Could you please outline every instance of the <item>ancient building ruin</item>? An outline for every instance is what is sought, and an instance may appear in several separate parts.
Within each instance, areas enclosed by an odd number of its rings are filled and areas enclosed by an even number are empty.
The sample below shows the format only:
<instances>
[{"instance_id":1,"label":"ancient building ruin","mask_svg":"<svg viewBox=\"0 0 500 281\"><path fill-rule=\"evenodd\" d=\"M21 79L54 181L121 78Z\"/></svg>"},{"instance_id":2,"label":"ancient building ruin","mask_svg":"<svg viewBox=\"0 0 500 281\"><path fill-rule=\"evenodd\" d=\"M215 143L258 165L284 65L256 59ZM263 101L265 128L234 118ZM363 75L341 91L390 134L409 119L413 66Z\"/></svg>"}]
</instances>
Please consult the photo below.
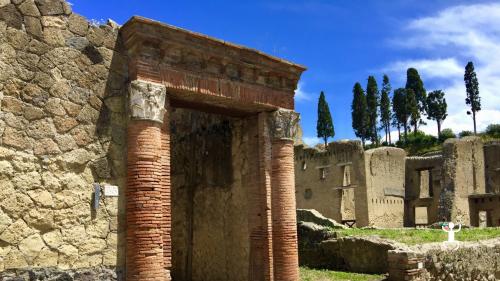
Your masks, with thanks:
<instances>
[{"instance_id":1,"label":"ancient building ruin","mask_svg":"<svg viewBox=\"0 0 500 281\"><path fill-rule=\"evenodd\" d=\"M403 150L394 148L381 148L364 151L358 143L357 147L354 142L332 142L325 151L297 145L295 149L296 195L298 208L315 209L326 216L338 221L351 224L355 221L356 226L401 227L427 226L440 221L459 221L466 225L479 226L500 226L500 146L498 142L486 143L475 137L467 137L460 139L450 139L443 144L443 151L425 156L406 156ZM347 173L343 163L348 163L350 168ZM354 211L344 206L355 206Z\"/></svg>"},{"instance_id":2,"label":"ancient building ruin","mask_svg":"<svg viewBox=\"0 0 500 281\"><path fill-rule=\"evenodd\" d=\"M58 0L7 0L0 3L0 278L46 276L60 278L84 276L89 280L298 280L298 267L294 184L293 141L297 128L298 116L294 111L294 91L304 67L256 51L140 17L134 17L121 27L112 22L99 26L89 24L86 19L74 13L66 2Z\"/></svg>"},{"instance_id":3,"label":"ancient building ruin","mask_svg":"<svg viewBox=\"0 0 500 281\"><path fill-rule=\"evenodd\" d=\"M354 223L358 226L403 227L404 197L404 164L406 153L402 149L386 147L364 151L359 141L341 141L329 143L326 150L319 150L315 148L306 148L302 145L296 146L295 151L296 194L298 208L309 209L316 209L327 217L349 225Z\"/></svg>"}]
</instances>

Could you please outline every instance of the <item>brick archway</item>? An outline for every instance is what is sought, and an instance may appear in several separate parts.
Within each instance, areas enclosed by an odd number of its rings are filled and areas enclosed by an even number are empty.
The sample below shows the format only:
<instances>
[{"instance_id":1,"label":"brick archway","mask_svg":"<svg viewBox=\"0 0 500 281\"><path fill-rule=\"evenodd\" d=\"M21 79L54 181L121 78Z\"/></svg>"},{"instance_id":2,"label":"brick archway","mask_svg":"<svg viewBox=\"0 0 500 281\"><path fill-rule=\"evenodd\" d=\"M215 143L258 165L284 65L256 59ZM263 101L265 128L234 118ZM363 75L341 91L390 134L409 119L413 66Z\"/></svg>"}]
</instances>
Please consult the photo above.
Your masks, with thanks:
<instances>
[{"instance_id":1,"label":"brick archway","mask_svg":"<svg viewBox=\"0 0 500 281\"><path fill-rule=\"evenodd\" d=\"M257 119L258 146L254 170L256 175L255 187L248 193L249 210L248 217L250 253L248 280L298 280L298 264L294 181L293 142L299 117L294 111L294 91L304 67L275 58L256 51L142 18L134 17L121 28L123 40L129 56L129 75L131 79L129 90L128 160L127 205L127 251L126 258L127 280L170 280L171 260L172 255L171 222L170 131L168 124L170 107L182 107L239 116L252 116Z\"/></svg>"}]
</instances>

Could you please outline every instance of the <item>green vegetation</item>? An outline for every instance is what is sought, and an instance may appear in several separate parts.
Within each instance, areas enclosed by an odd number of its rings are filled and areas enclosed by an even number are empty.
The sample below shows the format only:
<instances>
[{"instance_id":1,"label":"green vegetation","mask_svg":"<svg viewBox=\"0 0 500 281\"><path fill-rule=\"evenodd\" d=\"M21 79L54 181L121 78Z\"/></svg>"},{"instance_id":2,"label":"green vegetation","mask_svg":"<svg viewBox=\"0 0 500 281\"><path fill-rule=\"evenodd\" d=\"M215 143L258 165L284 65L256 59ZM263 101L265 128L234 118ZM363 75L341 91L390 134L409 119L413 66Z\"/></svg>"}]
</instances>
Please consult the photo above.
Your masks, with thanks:
<instances>
[{"instance_id":1,"label":"green vegetation","mask_svg":"<svg viewBox=\"0 0 500 281\"><path fill-rule=\"evenodd\" d=\"M435 120L437 122L438 132L438 138L441 134L441 126L442 122L446 119L447 115L447 105L446 100L444 97L445 93L441 90L436 90L429 93L426 100L427 106L427 119L431 120Z\"/></svg>"},{"instance_id":2,"label":"green vegetation","mask_svg":"<svg viewBox=\"0 0 500 281\"><path fill-rule=\"evenodd\" d=\"M407 79L405 87L408 93L410 99L406 102L410 102L413 104L409 104L409 111L412 117L411 122L414 128L414 132L417 132L417 129L420 124L426 124L421 120L421 116L425 113L426 109L426 90L420 76L418 72L415 68L407 68ZM412 100L412 96L411 92L413 92L414 97L415 101Z\"/></svg>"},{"instance_id":3,"label":"green vegetation","mask_svg":"<svg viewBox=\"0 0 500 281\"><path fill-rule=\"evenodd\" d=\"M378 143L379 140L377 131L378 131L377 125L378 117L379 95L378 86L376 80L373 76L369 76L367 85L366 90L367 115L367 120L368 136L372 143Z\"/></svg>"},{"instance_id":4,"label":"green vegetation","mask_svg":"<svg viewBox=\"0 0 500 281\"><path fill-rule=\"evenodd\" d=\"M479 85L476 74L474 68L473 62L468 62L465 68L464 80L466 88L467 97L466 98L466 105L470 105L471 111L467 111L467 114L472 114L474 129L474 134L477 134L476 125L476 113L481 110L481 102L479 94Z\"/></svg>"},{"instance_id":5,"label":"green vegetation","mask_svg":"<svg viewBox=\"0 0 500 281\"><path fill-rule=\"evenodd\" d=\"M410 229L412 228L404 229L369 229L349 228L351 229L339 230L331 230L336 232L341 236L356 236L360 237L367 236L371 236L375 235L383 238L392 240L409 245L413 245L425 243L438 242L447 241L447 234L440 229ZM478 241L500 237L500 228L472 228L468 229L463 229L454 235L457 241Z\"/></svg>"},{"instance_id":6,"label":"green vegetation","mask_svg":"<svg viewBox=\"0 0 500 281\"><path fill-rule=\"evenodd\" d=\"M330 112L329 106L325 98L324 92L322 90L318 101L318 108L317 131L317 137L324 139L325 148L327 145L329 137L334 137L335 133L332 118Z\"/></svg>"},{"instance_id":7,"label":"green vegetation","mask_svg":"<svg viewBox=\"0 0 500 281\"><path fill-rule=\"evenodd\" d=\"M367 131L368 131L367 126L368 121L367 120L367 106L366 95L361 85L358 81L353 88L353 99L351 107L352 121L352 126L354 130L356 136L362 140L363 147L365 144L365 140L369 137Z\"/></svg>"},{"instance_id":8,"label":"green vegetation","mask_svg":"<svg viewBox=\"0 0 500 281\"><path fill-rule=\"evenodd\" d=\"M373 275L353 273L325 270L311 269L304 267L300 267L300 280L303 281L364 281L370 281L381 280L386 276L382 275Z\"/></svg>"},{"instance_id":9,"label":"green vegetation","mask_svg":"<svg viewBox=\"0 0 500 281\"><path fill-rule=\"evenodd\" d=\"M382 86L380 104L380 121L382 125L382 129L384 130L385 138L385 144L392 144L390 132L391 120L391 103L389 95L391 91L391 87L388 76L384 74L383 78L383 82Z\"/></svg>"}]
</instances>

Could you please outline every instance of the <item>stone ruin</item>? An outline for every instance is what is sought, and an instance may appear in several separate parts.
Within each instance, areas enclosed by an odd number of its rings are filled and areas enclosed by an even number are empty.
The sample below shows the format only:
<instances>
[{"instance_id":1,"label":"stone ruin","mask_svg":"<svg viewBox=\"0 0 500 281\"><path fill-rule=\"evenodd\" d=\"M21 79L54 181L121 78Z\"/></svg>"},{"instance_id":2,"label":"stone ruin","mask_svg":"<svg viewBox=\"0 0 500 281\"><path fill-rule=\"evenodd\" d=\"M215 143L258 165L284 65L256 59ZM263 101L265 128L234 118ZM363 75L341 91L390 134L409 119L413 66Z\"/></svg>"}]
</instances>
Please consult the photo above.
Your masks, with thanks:
<instances>
[{"instance_id":1,"label":"stone ruin","mask_svg":"<svg viewBox=\"0 0 500 281\"><path fill-rule=\"evenodd\" d=\"M297 132L298 115L294 111L294 91L304 67L256 51L140 17L133 17L122 27L112 22L97 27L72 11L68 3L58 0L0 0L0 280L29 280L49 278L63 280L298 280L297 238L294 183L293 140Z\"/></svg>"},{"instance_id":2,"label":"stone ruin","mask_svg":"<svg viewBox=\"0 0 500 281\"><path fill-rule=\"evenodd\" d=\"M325 151L299 145L295 146L295 160L297 203L298 208L315 209L329 218L351 225L355 222L357 227L370 226L380 227L427 226L442 221L456 221L473 226L500 226L500 143L494 142L484 144L478 137L467 137L460 139L450 139L444 143L442 152L433 155L407 157L402 149L386 147L363 151L359 142L351 141L331 142Z\"/></svg>"}]
</instances>

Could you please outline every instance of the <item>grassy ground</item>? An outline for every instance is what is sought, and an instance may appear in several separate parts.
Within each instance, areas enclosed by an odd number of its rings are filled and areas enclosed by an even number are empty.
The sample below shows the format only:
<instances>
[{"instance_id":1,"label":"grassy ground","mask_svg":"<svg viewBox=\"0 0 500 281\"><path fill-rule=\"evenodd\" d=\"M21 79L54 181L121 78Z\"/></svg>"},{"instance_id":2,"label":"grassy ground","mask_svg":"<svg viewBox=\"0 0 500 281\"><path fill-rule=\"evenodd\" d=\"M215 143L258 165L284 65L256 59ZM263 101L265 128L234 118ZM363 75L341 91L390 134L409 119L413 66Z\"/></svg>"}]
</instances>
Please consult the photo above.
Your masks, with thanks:
<instances>
[{"instance_id":1,"label":"grassy ground","mask_svg":"<svg viewBox=\"0 0 500 281\"><path fill-rule=\"evenodd\" d=\"M368 281L383 280L385 276L381 275L372 275L353 273L343 272L324 270L311 269L302 267L300 269L300 280L303 281L338 281L336 280L343 281Z\"/></svg>"},{"instance_id":2,"label":"grassy ground","mask_svg":"<svg viewBox=\"0 0 500 281\"><path fill-rule=\"evenodd\" d=\"M349 228L351 229L339 230L334 230L342 236L367 236L376 235L380 237L411 245L434 242L441 242L447 240L447 234L443 231L439 229L367 229ZM455 234L455 239L459 241L476 241L500 237L500 228L473 228L471 229L463 229L459 232Z\"/></svg>"}]
</instances>

